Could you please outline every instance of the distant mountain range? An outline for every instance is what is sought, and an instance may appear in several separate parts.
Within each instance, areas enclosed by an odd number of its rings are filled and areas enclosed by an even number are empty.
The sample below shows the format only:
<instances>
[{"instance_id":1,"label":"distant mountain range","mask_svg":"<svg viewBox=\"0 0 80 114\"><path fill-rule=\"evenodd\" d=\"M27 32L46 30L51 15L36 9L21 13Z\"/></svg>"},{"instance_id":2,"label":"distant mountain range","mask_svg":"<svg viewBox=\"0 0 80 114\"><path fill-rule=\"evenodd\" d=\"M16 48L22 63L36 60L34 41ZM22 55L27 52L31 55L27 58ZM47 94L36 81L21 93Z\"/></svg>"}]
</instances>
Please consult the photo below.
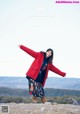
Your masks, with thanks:
<instances>
[{"instance_id":1,"label":"distant mountain range","mask_svg":"<svg viewBox=\"0 0 80 114\"><path fill-rule=\"evenodd\" d=\"M49 88L62 89L69 89L76 90L80 90L80 78L65 78L59 77L61 78L53 77L48 77L47 82L46 80L45 88ZM28 88L28 80L24 77L0 77L0 87L16 88L24 89Z\"/></svg>"}]
</instances>

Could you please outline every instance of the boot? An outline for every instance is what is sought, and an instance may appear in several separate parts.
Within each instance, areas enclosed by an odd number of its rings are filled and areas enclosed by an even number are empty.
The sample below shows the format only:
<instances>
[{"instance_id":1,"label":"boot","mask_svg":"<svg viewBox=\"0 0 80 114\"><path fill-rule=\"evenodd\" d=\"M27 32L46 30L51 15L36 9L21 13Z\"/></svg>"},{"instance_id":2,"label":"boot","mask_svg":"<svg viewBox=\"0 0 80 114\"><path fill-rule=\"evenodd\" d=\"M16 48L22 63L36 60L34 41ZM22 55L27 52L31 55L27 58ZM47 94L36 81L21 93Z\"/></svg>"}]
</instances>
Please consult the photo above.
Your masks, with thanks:
<instances>
[{"instance_id":1,"label":"boot","mask_svg":"<svg viewBox=\"0 0 80 114\"><path fill-rule=\"evenodd\" d=\"M37 103L37 97L33 96L32 98L32 102L35 103Z\"/></svg>"},{"instance_id":2,"label":"boot","mask_svg":"<svg viewBox=\"0 0 80 114\"><path fill-rule=\"evenodd\" d=\"M42 104L43 103L47 102L47 100L45 96L44 95L41 99Z\"/></svg>"}]
</instances>

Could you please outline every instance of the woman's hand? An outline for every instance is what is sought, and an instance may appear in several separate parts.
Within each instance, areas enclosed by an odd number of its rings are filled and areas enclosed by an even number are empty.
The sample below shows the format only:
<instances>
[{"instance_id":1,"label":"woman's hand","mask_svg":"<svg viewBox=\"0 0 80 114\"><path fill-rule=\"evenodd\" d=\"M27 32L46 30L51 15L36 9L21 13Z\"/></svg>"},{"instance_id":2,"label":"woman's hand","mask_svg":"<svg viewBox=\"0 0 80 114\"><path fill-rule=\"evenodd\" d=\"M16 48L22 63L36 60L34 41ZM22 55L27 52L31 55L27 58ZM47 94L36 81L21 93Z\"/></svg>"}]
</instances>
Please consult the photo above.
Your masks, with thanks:
<instances>
[{"instance_id":1,"label":"woman's hand","mask_svg":"<svg viewBox=\"0 0 80 114\"><path fill-rule=\"evenodd\" d=\"M21 45L18 45L19 49Z\"/></svg>"},{"instance_id":2,"label":"woman's hand","mask_svg":"<svg viewBox=\"0 0 80 114\"><path fill-rule=\"evenodd\" d=\"M67 76L66 75L65 71L64 73L63 71L63 77Z\"/></svg>"}]
</instances>

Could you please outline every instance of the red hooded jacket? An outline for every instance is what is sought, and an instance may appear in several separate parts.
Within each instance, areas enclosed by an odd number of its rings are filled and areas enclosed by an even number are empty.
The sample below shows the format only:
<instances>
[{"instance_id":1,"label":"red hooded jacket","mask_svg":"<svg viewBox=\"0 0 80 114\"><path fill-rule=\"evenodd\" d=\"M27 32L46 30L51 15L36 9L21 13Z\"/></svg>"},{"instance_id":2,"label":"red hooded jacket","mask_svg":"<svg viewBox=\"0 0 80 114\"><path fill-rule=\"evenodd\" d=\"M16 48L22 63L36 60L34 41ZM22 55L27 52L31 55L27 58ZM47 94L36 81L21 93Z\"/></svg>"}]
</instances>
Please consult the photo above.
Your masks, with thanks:
<instances>
[{"instance_id":1,"label":"red hooded jacket","mask_svg":"<svg viewBox=\"0 0 80 114\"><path fill-rule=\"evenodd\" d=\"M41 52L36 52L27 47L26 47L22 45L20 45L20 48L28 54L35 58L29 69L26 74L26 76L28 76L35 80L36 79L38 75L43 62L44 56ZM44 86L48 75L48 72L49 70L54 72L64 77L66 74L67 73L63 72L56 67L51 63L48 63L47 70L46 71L45 78L42 85Z\"/></svg>"}]
</instances>

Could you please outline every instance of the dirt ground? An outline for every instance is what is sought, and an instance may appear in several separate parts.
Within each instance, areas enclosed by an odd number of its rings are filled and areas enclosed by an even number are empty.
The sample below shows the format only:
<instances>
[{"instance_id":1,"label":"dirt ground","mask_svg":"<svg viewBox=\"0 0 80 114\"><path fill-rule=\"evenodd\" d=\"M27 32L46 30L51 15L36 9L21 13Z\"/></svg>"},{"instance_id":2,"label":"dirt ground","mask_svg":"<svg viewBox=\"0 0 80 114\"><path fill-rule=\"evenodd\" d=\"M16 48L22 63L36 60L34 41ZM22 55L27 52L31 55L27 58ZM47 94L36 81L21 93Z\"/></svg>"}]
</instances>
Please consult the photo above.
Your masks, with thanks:
<instances>
[{"instance_id":1,"label":"dirt ground","mask_svg":"<svg viewBox=\"0 0 80 114\"><path fill-rule=\"evenodd\" d=\"M22 103L18 104L14 103L6 103L4 104L0 104L0 114L80 114L80 106L67 104L53 104L49 103L41 104L32 104L34 103L26 104Z\"/></svg>"}]
</instances>

